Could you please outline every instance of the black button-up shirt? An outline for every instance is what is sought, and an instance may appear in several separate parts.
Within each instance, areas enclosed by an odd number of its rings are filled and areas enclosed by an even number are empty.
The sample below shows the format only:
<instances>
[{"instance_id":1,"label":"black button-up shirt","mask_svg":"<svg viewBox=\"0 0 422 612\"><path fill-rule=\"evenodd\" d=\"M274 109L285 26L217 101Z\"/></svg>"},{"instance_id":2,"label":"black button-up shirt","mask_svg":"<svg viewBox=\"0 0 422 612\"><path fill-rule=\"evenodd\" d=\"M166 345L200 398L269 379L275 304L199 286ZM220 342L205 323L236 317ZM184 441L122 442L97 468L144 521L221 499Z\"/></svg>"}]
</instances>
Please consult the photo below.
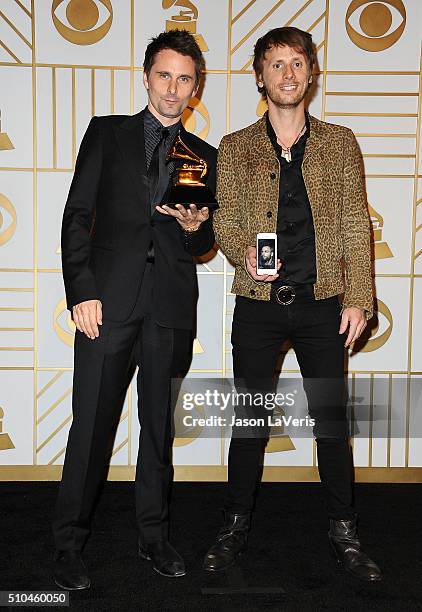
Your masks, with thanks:
<instances>
[{"instance_id":1,"label":"black button-up shirt","mask_svg":"<svg viewBox=\"0 0 422 612\"><path fill-rule=\"evenodd\" d=\"M306 131L291 149L291 163L281 156L282 148L277 142L277 137L267 114L267 133L271 141L280 164L279 199L277 221L277 231L278 257L282 263L278 278L275 284L289 284L316 283L316 261L314 228L311 209L302 173L302 165L306 142L309 134L309 120L306 115Z\"/></svg>"},{"instance_id":2,"label":"black button-up shirt","mask_svg":"<svg viewBox=\"0 0 422 612\"><path fill-rule=\"evenodd\" d=\"M155 148L161 140L161 134L164 127L158 119L149 111L147 106L144 113L144 133L145 149L146 167L148 171ZM168 127L168 134L165 140L165 150L168 151L180 129L181 121L179 120L178 122ZM168 171L168 180L172 176L175 166L175 161L171 161L163 167ZM150 260L154 258L154 246L152 240L148 249L147 256ZM155 208L151 210L151 215L155 212ZM155 184L153 187L152 193L154 192Z\"/></svg>"},{"instance_id":3,"label":"black button-up shirt","mask_svg":"<svg viewBox=\"0 0 422 612\"><path fill-rule=\"evenodd\" d=\"M161 131L164 126L161 123L149 110L147 106L144 115L144 136L145 144L146 166L148 171L154 150L159 142L161 137ZM178 122L168 127L169 133L166 139L165 143L167 151L168 151L181 127L181 121L179 120ZM169 176L171 176L174 170L175 164L173 160L168 163Z\"/></svg>"}]
</instances>

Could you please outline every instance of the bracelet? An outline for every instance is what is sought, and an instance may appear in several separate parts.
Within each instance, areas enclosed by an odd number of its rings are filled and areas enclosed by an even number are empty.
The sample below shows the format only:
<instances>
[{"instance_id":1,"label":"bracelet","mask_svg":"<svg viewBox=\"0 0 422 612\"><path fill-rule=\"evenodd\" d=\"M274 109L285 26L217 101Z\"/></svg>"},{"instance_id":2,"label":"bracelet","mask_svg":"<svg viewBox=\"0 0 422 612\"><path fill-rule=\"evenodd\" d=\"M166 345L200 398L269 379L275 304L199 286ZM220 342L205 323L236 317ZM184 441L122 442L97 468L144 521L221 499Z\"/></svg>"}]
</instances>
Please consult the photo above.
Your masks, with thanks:
<instances>
[{"instance_id":1,"label":"bracelet","mask_svg":"<svg viewBox=\"0 0 422 612\"><path fill-rule=\"evenodd\" d=\"M190 235L188 234L192 234L198 231L201 225L201 223L199 223L199 225L195 228L184 228L184 233Z\"/></svg>"}]
</instances>

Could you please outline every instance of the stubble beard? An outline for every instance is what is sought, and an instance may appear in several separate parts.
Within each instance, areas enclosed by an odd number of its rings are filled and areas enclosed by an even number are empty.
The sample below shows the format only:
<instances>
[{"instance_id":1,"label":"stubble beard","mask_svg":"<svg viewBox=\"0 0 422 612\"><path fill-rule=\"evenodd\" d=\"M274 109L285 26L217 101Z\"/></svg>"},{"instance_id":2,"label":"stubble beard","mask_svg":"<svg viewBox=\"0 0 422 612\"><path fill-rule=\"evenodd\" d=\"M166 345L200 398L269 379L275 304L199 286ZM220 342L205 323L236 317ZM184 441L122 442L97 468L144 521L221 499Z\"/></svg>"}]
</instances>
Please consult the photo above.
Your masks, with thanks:
<instances>
[{"instance_id":1,"label":"stubble beard","mask_svg":"<svg viewBox=\"0 0 422 612\"><path fill-rule=\"evenodd\" d=\"M274 94L267 92L267 97L272 101L274 105L281 109L290 109L297 108L302 102L305 98L308 92L309 88L309 83L303 93L298 95L298 97L288 102L282 101L278 95L279 91L278 87L275 91Z\"/></svg>"},{"instance_id":2,"label":"stubble beard","mask_svg":"<svg viewBox=\"0 0 422 612\"><path fill-rule=\"evenodd\" d=\"M180 103L175 107L171 109L172 108L169 109L165 103L159 103L158 105L158 109L161 115L165 117L170 119L171 118L173 119L181 116L183 113L186 107L185 107Z\"/></svg>"}]
</instances>

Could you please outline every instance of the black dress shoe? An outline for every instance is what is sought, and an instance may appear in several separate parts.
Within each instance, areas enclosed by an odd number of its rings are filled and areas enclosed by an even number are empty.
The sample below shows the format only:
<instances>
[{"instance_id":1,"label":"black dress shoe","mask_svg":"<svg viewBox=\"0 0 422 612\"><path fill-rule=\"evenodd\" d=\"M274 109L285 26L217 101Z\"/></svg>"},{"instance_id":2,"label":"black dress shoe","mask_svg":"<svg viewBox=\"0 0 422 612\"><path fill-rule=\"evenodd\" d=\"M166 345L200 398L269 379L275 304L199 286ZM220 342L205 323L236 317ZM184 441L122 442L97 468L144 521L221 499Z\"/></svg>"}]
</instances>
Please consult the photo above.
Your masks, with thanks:
<instances>
[{"instance_id":1,"label":"black dress shoe","mask_svg":"<svg viewBox=\"0 0 422 612\"><path fill-rule=\"evenodd\" d=\"M357 533L357 523L356 518L352 520L336 520L330 519L330 529L328 533L331 549L338 563L343 565L344 569L356 577L362 580L372 582L382 580L382 574L380 569L361 549L361 545Z\"/></svg>"},{"instance_id":2,"label":"black dress shoe","mask_svg":"<svg viewBox=\"0 0 422 612\"><path fill-rule=\"evenodd\" d=\"M216 543L210 548L205 557L203 566L204 570L213 572L225 570L233 564L238 556L246 549L248 533L250 528L250 523L251 513L233 513L226 511L224 513L225 518L224 523L218 534Z\"/></svg>"},{"instance_id":3,"label":"black dress shoe","mask_svg":"<svg viewBox=\"0 0 422 612\"><path fill-rule=\"evenodd\" d=\"M91 582L89 577L87 574L86 568L82 559L79 551L69 550L71 551L56 551L54 559L53 578L56 585L63 589L70 590L78 590L89 589Z\"/></svg>"},{"instance_id":4,"label":"black dress shoe","mask_svg":"<svg viewBox=\"0 0 422 612\"><path fill-rule=\"evenodd\" d=\"M138 553L141 558L153 561L153 569L160 574L167 577L180 577L186 574L185 564L182 558L167 540L161 540L143 544L139 541Z\"/></svg>"}]
</instances>

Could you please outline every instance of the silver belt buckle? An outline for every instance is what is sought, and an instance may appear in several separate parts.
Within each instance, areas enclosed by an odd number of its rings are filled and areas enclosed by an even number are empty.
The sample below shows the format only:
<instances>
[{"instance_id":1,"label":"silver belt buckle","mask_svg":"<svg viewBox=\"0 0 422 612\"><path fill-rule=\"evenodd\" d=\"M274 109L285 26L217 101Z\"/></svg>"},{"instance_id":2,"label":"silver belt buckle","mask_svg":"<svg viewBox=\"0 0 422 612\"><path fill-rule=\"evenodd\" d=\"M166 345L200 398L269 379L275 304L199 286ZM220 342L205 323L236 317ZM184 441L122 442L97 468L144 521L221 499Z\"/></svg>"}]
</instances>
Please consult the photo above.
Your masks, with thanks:
<instances>
[{"instance_id":1,"label":"silver belt buckle","mask_svg":"<svg viewBox=\"0 0 422 612\"><path fill-rule=\"evenodd\" d=\"M287 305L291 304L294 300L296 296L294 289L288 285L283 285L276 290L276 296L277 302L281 305Z\"/></svg>"}]
</instances>

